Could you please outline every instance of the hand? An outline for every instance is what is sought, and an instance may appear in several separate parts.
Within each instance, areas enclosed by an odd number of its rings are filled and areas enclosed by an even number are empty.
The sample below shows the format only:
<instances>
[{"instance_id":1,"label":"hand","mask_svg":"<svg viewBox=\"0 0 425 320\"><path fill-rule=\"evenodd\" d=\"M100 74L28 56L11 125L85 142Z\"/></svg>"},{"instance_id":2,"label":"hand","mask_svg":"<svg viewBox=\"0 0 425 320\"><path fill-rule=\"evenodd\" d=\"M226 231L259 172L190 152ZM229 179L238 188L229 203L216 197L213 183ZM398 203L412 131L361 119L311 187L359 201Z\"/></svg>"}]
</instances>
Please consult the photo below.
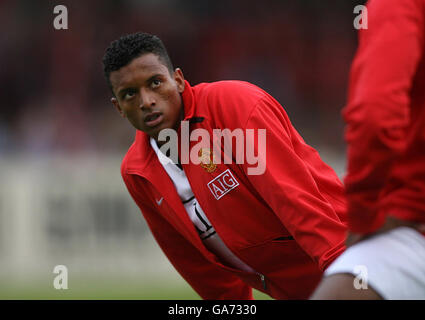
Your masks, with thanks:
<instances>
[{"instance_id":1,"label":"hand","mask_svg":"<svg viewBox=\"0 0 425 320\"><path fill-rule=\"evenodd\" d=\"M347 248L361 241L381 233L387 232L393 229L403 226L409 227L415 229L419 232L425 232L425 223L421 223L403 220L401 220L392 216L387 216L385 221L383 225L373 233L365 234L359 234L348 232L346 240L346 246Z\"/></svg>"}]
</instances>

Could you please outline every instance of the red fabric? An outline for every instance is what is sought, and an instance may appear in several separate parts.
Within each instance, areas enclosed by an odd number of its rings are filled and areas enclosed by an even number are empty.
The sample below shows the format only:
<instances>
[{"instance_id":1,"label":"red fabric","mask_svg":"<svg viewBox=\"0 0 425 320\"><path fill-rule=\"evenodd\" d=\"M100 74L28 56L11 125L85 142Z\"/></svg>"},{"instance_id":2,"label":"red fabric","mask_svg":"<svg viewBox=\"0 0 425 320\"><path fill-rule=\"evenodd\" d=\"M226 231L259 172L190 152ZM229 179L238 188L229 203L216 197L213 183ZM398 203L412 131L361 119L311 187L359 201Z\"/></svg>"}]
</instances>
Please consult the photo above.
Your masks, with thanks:
<instances>
[{"instance_id":1,"label":"red fabric","mask_svg":"<svg viewBox=\"0 0 425 320\"><path fill-rule=\"evenodd\" d=\"M204 299L252 299L250 286L263 291L278 299L307 299L320 280L323 271L345 248L345 207L342 184L332 169L323 162L316 151L307 145L292 126L282 106L263 90L246 82L232 81L223 81L190 87L187 81L183 97L186 120L196 117L203 117L203 121L191 123L190 130L201 128L208 130L211 136L214 128L227 128L232 131L236 129L263 128L267 130L267 153L262 155L267 164L264 174L255 176L247 174L249 164L218 164L216 170L209 173L201 165L182 164L196 198L212 225L230 250L243 261L265 277L266 289L259 275L236 270L223 265L203 245L179 198L172 182L159 162L145 133L138 131L134 142L123 161L122 175L130 193L140 208L161 248L178 271ZM208 183L228 169L239 184L217 201L208 187ZM279 238L291 236L296 240L279 240ZM164 198L160 207L155 201ZM196 141L191 143L190 148L196 145Z\"/></svg>"},{"instance_id":2,"label":"red fabric","mask_svg":"<svg viewBox=\"0 0 425 320\"><path fill-rule=\"evenodd\" d=\"M373 0L368 3L368 29L359 31L359 46L351 69L348 102L342 113L347 124L345 136L348 144L348 168L345 182L348 205L349 228L352 232L366 234L374 231L382 225L387 215L392 215L401 219L425 222L425 50L425 0Z\"/></svg>"}]
</instances>

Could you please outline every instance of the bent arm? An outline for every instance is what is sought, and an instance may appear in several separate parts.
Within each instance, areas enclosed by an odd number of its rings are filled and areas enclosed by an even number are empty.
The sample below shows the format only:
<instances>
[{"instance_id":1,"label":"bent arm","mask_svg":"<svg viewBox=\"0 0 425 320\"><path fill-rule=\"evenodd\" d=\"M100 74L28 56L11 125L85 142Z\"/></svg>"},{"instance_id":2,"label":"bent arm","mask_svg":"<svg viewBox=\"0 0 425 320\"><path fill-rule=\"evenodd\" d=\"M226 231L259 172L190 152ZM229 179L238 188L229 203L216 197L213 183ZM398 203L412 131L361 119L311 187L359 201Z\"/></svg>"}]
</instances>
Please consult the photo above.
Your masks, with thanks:
<instances>
[{"instance_id":1,"label":"bent arm","mask_svg":"<svg viewBox=\"0 0 425 320\"><path fill-rule=\"evenodd\" d=\"M144 201L143 193L142 178L134 175L123 175L124 180L129 191L132 197L141 210L154 237L161 248L171 263L181 275L203 299L237 299L246 300L253 299L252 293L252 289L233 274L222 269L209 261L163 217Z\"/></svg>"}]
</instances>

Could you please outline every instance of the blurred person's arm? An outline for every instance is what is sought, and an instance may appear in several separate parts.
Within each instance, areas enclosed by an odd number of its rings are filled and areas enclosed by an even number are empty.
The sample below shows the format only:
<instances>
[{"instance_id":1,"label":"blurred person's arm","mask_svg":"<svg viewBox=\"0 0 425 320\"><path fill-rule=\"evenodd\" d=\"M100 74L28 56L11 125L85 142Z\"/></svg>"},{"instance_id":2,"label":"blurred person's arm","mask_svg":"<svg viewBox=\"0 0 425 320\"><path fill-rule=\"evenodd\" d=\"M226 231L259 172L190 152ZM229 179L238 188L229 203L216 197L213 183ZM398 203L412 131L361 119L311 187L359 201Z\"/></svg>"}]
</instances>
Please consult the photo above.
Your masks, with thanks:
<instances>
[{"instance_id":1,"label":"blurred person's arm","mask_svg":"<svg viewBox=\"0 0 425 320\"><path fill-rule=\"evenodd\" d=\"M359 31L359 47L351 70L348 102L343 114L347 125L345 135L348 146L348 164L345 182L348 205L348 217L349 227L352 232L363 234L374 232L389 225L397 225L392 221L386 222L386 216L377 206L380 193L391 171L392 164L406 147L405 129L409 122L410 91L417 66L423 52L425 31L424 14L424 0L371 0L368 4L369 24L368 29Z\"/></svg>"},{"instance_id":2,"label":"blurred person's arm","mask_svg":"<svg viewBox=\"0 0 425 320\"><path fill-rule=\"evenodd\" d=\"M253 299L251 287L242 282L240 279L231 273L222 269L206 259L192 244L179 233L158 213L151 207L141 200L143 198L142 189L139 184L141 178L133 175L124 175L124 180L132 197L141 210L154 237L161 248L171 263L180 274L203 299L214 299L247 300Z\"/></svg>"}]
</instances>

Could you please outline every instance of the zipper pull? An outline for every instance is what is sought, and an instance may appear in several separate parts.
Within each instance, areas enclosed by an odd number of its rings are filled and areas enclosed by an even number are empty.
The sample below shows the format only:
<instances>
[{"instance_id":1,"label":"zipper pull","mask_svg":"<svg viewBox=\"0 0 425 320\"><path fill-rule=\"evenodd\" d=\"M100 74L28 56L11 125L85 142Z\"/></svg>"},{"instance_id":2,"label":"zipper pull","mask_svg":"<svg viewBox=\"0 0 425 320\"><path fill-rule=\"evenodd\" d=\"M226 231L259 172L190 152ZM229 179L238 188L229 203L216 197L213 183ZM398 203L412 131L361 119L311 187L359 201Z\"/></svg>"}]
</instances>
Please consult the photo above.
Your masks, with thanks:
<instances>
[{"instance_id":1,"label":"zipper pull","mask_svg":"<svg viewBox=\"0 0 425 320\"><path fill-rule=\"evenodd\" d=\"M264 290L266 290L266 283L265 276L263 274L259 274L263 287Z\"/></svg>"}]
</instances>

